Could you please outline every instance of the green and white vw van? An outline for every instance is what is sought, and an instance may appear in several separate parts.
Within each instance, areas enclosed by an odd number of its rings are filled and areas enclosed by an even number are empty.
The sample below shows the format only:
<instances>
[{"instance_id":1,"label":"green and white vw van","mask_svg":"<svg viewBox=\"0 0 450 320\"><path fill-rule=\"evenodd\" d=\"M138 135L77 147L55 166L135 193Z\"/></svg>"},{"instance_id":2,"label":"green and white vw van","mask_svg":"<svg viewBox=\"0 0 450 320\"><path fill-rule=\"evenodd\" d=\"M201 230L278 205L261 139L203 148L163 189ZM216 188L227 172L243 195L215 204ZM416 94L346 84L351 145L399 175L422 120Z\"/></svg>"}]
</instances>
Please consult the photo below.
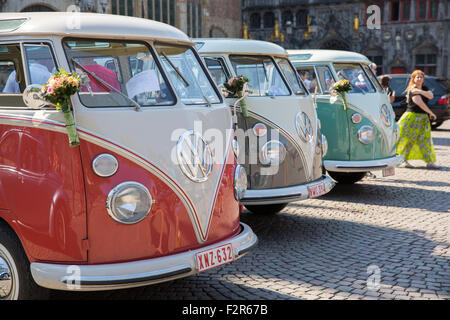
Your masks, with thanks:
<instances>
[{"instance_id":1,"label":"green and white vw van","mask_svg":"<svg viewBox=\"0 0 450 320\"><path fill-rule=\"evenodd\" d=\"M308 89L313 95L317 105L317 112L322 125L322 132L328 139L328 151L324 159L324 166L330 176L338 182L350 184L359 181L370 171L382 171L383 177L395 174L395 168L404 161L403 157L396 154L396 146L398 139L398 129L395 119L395 115L388 98L373 72L369 68L371 61L364 55L348 51L328 50L288 50L291 61ZM343 79L349 80L352 86L352 90L346 93L347 108L332 89L333 83Z\"/></svg>"},{"instance_id":2,"label":"green and white vw van","mask_svg":"<svg viewBox=\"0 0 450 320\"><path fill-rule=\"evenodd\" d=\"M239 148L238 162L246 168L248 184L245 196L239 201L249 210L256 213L275 213L284 208L289 202L318 197L330 191L335 185L334 181L323 172L322 159L327 147L326 139L321 133L316 110L311 96L300 81L285 49L273 43L255 40L210 38L193 40L213 79L220 88L229 79L241 75L248 78L249 89L245 98L248 114L243 113L237 98L231 95L227 96L226 101L232 108L235 121L235 134Z\"/></svg>"}]
</instances>

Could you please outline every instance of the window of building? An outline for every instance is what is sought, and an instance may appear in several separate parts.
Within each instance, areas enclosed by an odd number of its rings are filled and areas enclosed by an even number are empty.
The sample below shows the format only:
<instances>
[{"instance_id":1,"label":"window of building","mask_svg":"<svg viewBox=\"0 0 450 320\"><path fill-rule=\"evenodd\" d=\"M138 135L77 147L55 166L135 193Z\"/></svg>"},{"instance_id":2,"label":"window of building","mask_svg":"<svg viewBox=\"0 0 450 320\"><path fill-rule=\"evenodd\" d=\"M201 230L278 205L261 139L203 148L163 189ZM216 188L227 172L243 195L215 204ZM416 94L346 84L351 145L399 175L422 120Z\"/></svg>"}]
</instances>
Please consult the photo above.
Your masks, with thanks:
<instances>
[{"instance_id":1,"label":"window of building","mask_svg":"<svg viewBox=\"0 0 450 320\"><path fill-rule=\"evenodd\" d=\"M415 57L416 67L414 68L422 70L426 75L432 75L432 76L436 75L437 59L437 55L434 53L421 53L416 55Z\"/></svg>"},{"instance_id":2,"label":"window of building","mask_svg":"<svg viewBox=\"0 0 450 320\"><path fill-rule=\"evenodd\" d=\"M308 15L307 10L303 9L300 9L296 14L296 25L302 27L307 26L307 17Z\"/></svg>"},{"instance_id":3,"label":"window of building","mask_svg":"<svg viewBox=\"0 0 450 320\"><path fill-rule=\"evenodd\" d=\"M428 18L431 19L437 19L438 17L438 0L430 0L429 3L429 9Z\"/></svg>"},{"instance_id":4,"label":"window of building","mask_svg":"<svg viewBox=\"0 0 450 320\"><path fill-rule=\"evenodd\" d=\"M391 5L390 10L391 8L390 20L393 21L399 21L400 17L400 1L391 1Z\"/></svg>"},{"instance_id":5,"label":"window of building","mask_svg":"<svg viewBox=\"0 0 450 320\"><path fill-rule=\"evenodd\" d=\"M266 12L263 17L263 22L264 28L273 28L275 23L275 17L274 13L270 12Z\"/></svg>"},{"instance_id":6,"label":"window of building","mask_svg":"<svg viewBox=\"0 0 450 320\"><path fill-rule=\"evenodd\" d=\"M425 20L427 15L427 0L417 0L416 17L417 20Z\"/></svg>"},{"instance_id":7,"label":"window of building","mask_svg":"<svg viewBox=\"0 0 450 320\"><path fill-rule=\"evenodd\" d=\"M159 21L175 26L175 0L147 0L147 18L152 20Z\"/></svg>"},{"instance_id":8,"label":"window of building","mask_svg":"<svg viewBox=\"0 0 450 320\"><path fill-rule=\"evenodd\" d=\"M293 20L293 15L291 11L284 11L282 14L282 22L283 26L287 26L287 22L290 22L292 26Z\"/></svg>"},{"instance_id":9,"label":"window of building","mask_svg":"<svg viewBox=\"0 0 450 320\"><path fill-rule=\"evenodd\" d=\"M401 18L399 18L403 21L407 21L410 20L410 15L411 5L410 0L405 0L401 1Z\"/></svg>"},{"instance_id":10,"label":"window of building","mask_svg":"<svg viewBox=\"0 0 450 320\"><path fill-rule=\"evenodd\" d=\"M260 28L261 24L261 18L260 14L255 12L250 15L250 27L253 28Z\"/></svg>"}]
</instances>

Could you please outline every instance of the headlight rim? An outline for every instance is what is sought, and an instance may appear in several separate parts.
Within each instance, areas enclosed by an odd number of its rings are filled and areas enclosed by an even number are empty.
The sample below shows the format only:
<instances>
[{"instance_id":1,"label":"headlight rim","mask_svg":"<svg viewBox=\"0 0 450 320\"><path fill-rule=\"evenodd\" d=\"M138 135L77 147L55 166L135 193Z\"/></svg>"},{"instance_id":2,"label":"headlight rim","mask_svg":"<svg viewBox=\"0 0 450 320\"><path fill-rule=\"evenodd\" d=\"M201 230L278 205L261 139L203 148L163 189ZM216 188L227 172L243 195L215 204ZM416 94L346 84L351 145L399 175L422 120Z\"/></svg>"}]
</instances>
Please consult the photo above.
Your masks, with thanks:
<instances>
[{"instance_id":1,"label":"headlight rim","mask_svg":"<svg viewBox=\"0 0 450 320\"><path fill-rule=\"evenodd\" d=\"M368 125L364 125L360 127L357 133L358 137L358 140L362 143L366 145L367 145L373 142L375 138L375 134L374 129L372 126ZM371 141L364 141L362 137L362 136L364 129L370 129L370 130L372 133L372 138L369 140Z\"/></svg>"},{"instance_id":2,"label":"headlight rim","mask_svg":"<svg viewBox=\"0 0 450 320\"><path fill-rule=\"evenodd\" d=\"M109 216L115 221L119 223L127 225L131 225L136 224L144 220L150 213L153 206L154 201L152 197L150 192L146 186L138 182L134 181L127 181L119 184L112 188L108 194L106 202L106 208ZM112 205L117 197L121 190L125 189L125 187L129 187L131 186L136 186L142 189L147 196L148 197L150 206L146 213L137 220L128 221L120 219L113 211L114 210Z\"/></svg>"}]
</instances>

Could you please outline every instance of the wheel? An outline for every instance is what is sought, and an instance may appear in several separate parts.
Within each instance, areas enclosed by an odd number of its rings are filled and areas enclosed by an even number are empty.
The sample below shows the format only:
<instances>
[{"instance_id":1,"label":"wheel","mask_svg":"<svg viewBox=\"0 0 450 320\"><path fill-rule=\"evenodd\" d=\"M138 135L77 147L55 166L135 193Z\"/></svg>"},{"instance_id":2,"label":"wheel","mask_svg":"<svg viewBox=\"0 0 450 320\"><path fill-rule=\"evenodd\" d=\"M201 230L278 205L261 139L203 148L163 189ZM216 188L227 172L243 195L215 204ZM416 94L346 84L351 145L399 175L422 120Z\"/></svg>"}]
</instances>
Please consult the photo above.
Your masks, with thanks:
<instances>
[{"instance_id":1,"label":"wheel","mask_svg":"<svg viewBox=\"0 0 450 320\"><path fill-rule=\"evenodd\" d=\"M335 180L339 183L344 184L353 184L362 179L366 174L366 172L333 172L329 171L328 174Z\"/></svg>"},{"instance_id":2,"label":"wheel","mask_svg":"<svg viewBox=\"0 0 450 320\"><path fill-rule=\"evenodd\" d=\"M18 300L41 299L47 298L50 290L38 286L34 281L31 274L29 261L16 235L8 228L2 225L0 220L0 269L3 269L9 275L7 279L0 280L0 300Z\"/></svg>"},{"instance_id":3,"label":"wheel","mask_svg":"<svg viewBox=\"0 0 450 320\"><path fill-rule=\"evenodd\" d=\"M433 129L437 129L441 124L442 126L443 121L437 121L439 122L435 122L431 124L431 128Z\"/></svg>"},{"instance_id":4,"label":"wheel","mask_svg":"<svg viewBox=\"0 0 450 320\"><path fill-rule=\"evenodd\" d=\"M289 203L282 203L280 204L260 205L246 205L245 207L250 211L257 214L274 214L279 212L285 208L288 204Z\"/></svg>"}]
</instances>

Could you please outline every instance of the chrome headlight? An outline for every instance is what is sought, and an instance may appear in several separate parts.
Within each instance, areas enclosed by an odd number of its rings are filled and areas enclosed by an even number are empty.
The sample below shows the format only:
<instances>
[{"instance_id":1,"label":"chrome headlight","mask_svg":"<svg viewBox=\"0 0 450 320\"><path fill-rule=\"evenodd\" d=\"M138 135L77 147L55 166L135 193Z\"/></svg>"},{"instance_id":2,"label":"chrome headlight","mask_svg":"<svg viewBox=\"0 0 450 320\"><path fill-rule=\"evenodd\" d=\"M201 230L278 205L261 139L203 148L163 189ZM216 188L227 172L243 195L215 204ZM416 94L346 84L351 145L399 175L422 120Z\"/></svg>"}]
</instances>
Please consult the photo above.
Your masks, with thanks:
<instances>
[{"instance_id":1,"label":"chrome headlight","mask_svg":"<svg viewBox=\"0 0 450 320\"><path fill-rule=\"evenodd\" d=\"M322 134L321 142L322 148L322 156L323 158L326 154L328 149L328 143L325 135Z\"/></svg>"},{"instance_id":2,"label":"chrome headlight","mask_svg":"<svg viewBox=\"0 0 450 320\"><path fill-rule=\"evenodd\" d=\"M264 144L260 151L260 162L264 165L277 165L283 162L285 158L286 154L286 150L283 144L279 141L275 140L271 140Z\"/></svg>"},{"instance_id":3,"label":"chrome headlight","mask_svg":"<svg viewBox=\"0 0 450 320\"><path fill-rule=\"evenodd\" d=\"M247 189L247 176L245 168L240 165L237 165L235 170L234 181L234 191L235 199L238 201L243 198L244 195Z\"/></svg>"},{"instance_id":4,"label":"chrome headlight","mask_svg":"<svg viewBox=\"0 0 450 320\"><path fill-rule=\"evenodd\" d=\"M380 117L384 125L388 127L391 126L392 122L392 116L390 110L386 104L383 104L380 109Z\"/></svg>"},{"instance_id":5,"label":"chrome headlight","mask_svg":"<svg viewBox=\"0 0 450 320\"><path fill-rule=\"evenodd\" d=\"M364 144L368 144L372 142L374 138L374 132L372 127L367 125L363 125L358 131L358 138L360 142Z\"/></svg>"},{"instance_id":6,"label":"chrome headlight","mask_svg":"<svg viewBox=\"0 0 450 320\"><path fill-rule=\"evenodd\" d=\"M107 210L110 216L117 222L125 224L133 224L141 221L147 216L151 209L153 201L149 191L144 185L136 182L125 182L118 185L109 192L107 199Z\"/></svg>"}]
</instances>

